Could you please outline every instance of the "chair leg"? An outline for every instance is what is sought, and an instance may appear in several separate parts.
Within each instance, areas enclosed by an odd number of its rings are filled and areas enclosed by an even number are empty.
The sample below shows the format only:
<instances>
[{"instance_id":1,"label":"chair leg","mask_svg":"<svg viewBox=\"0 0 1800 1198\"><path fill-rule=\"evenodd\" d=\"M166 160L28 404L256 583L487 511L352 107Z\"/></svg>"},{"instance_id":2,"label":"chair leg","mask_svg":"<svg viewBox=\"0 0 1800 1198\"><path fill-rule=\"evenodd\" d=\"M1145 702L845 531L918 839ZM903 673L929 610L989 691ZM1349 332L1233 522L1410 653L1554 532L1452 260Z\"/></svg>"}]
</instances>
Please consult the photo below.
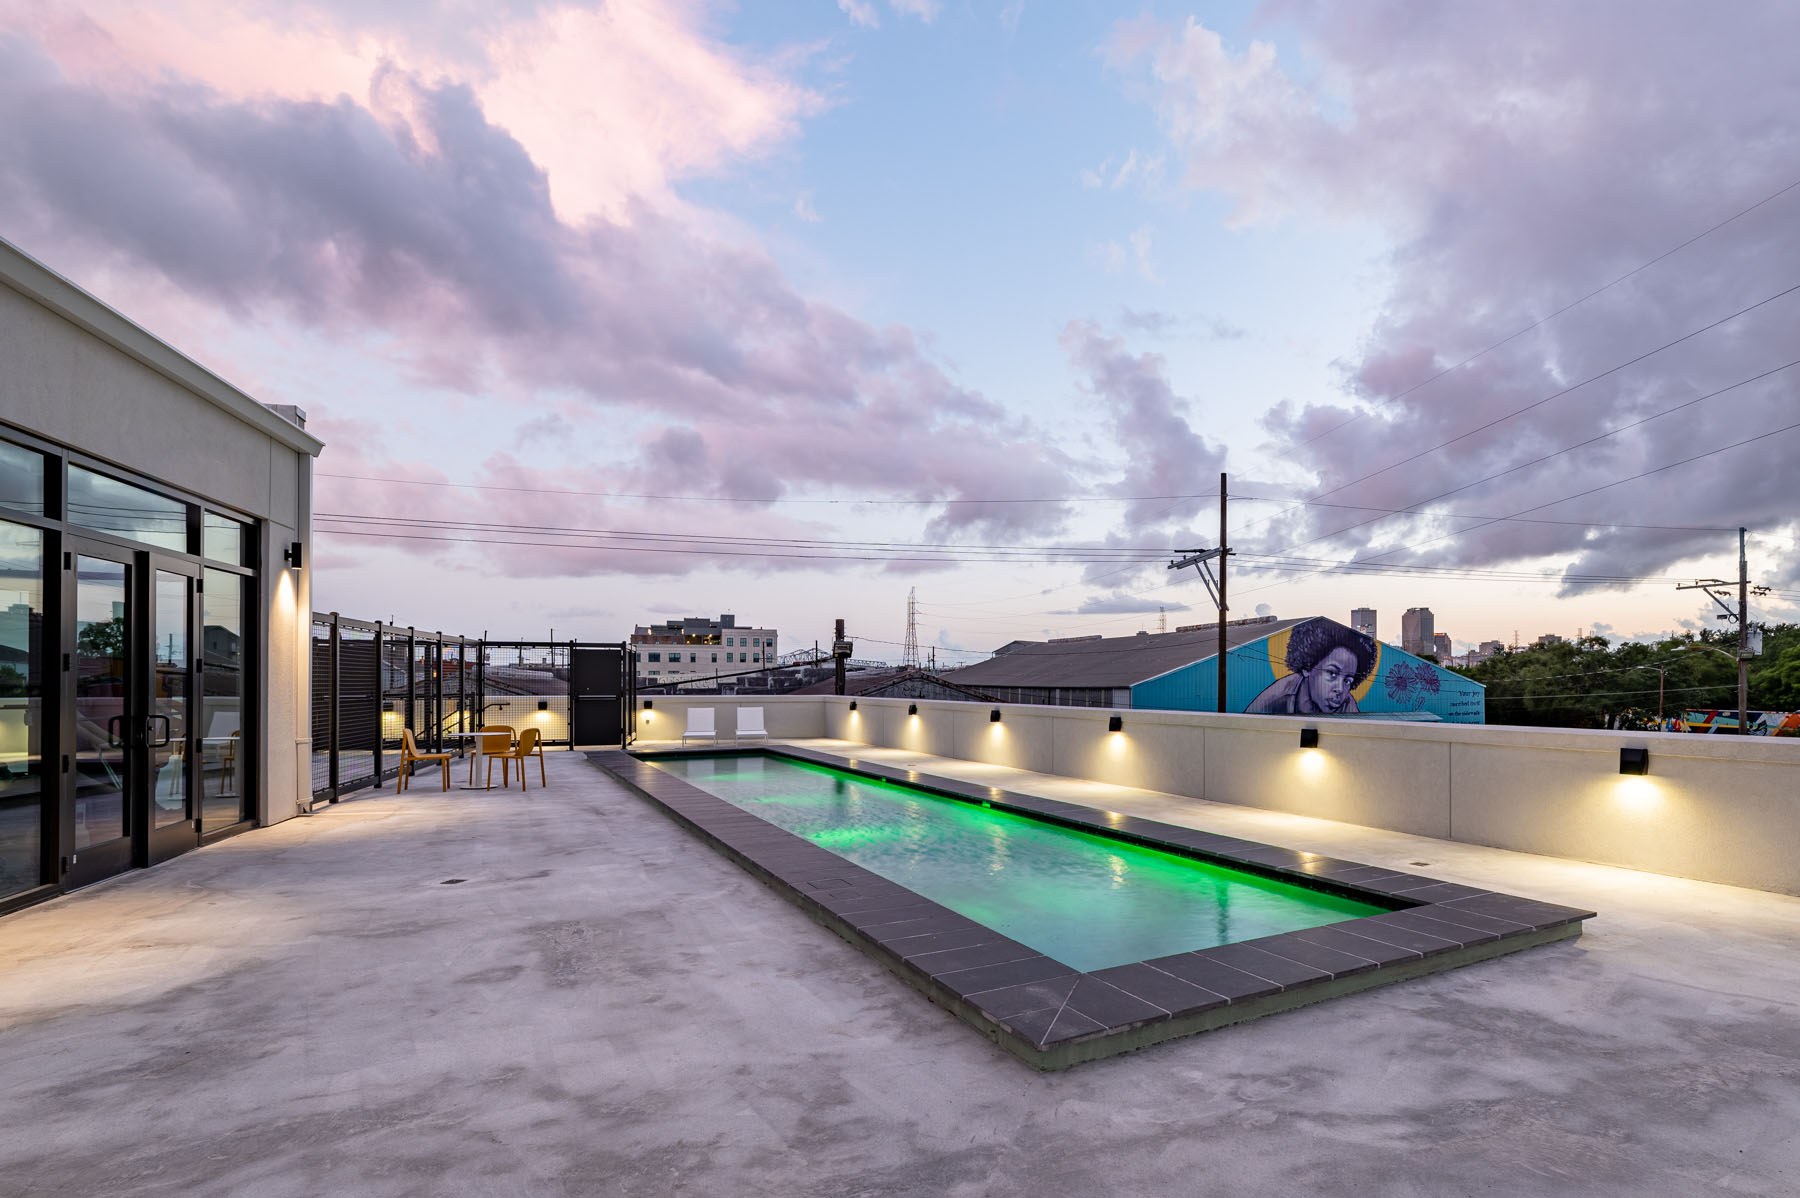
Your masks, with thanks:
<instances>
[{"instance_id":1,"label":"chair leg","mask_svg":"<svg viewBox=\"0 0 1800 1198\"><path fill-rule=\"evenodd\" d=\"M547 787L547 775L545 769L544 757L540 748L537 754L540 762L540 777L541 787Z\"/></svg>"}]
</instances>

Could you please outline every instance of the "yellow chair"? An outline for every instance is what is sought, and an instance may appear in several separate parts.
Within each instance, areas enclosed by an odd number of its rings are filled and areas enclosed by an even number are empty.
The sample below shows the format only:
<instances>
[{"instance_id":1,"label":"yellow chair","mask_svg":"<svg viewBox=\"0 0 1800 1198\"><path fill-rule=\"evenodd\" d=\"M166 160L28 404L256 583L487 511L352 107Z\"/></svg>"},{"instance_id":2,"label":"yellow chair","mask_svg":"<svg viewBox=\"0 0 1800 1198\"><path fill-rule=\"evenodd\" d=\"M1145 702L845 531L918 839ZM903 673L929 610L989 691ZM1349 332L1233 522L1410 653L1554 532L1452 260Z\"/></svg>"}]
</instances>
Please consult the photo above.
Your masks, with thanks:
<instances>
[{"instance_id":1,"label":"yellow chair","mask_svg":"<svg viewBox=\"0 0 1800 1198\"><path fill-rule=\"evenodd\" d=\"M481 735L479 740L476 754L471 756L469 784L472 788L475 783L475 769L477 758L490 757L509 753L516 735L516 729L505 725L484 725L480 730ZM506 769L503 762L503 785L506 778Z\"/></svg>"},{"instance_id":2,"label":"yellow chair","mask_svg":"<svg viewBox=\"0 0 1800 1198\"><path fill-rule=\"evenodd\" d=\"M538 729L527 727L520 732L518 742L510 751L498 755L503 763L503 784L509 785L507 778L508 763L516 761L520 766L521 787L528 790L524 762L534 755L540 760L540 781L542 786L548 786L541 748L541 734ZM494 757L489 757L489 784L491 787L491 768Z\"/></svg>"},{"instance_id":3,"label":"yellow chair","mask_svg":"<svg viewBox=\"0 0 1800 1198\"><path fill-rule=\"evenodd\" d=\"M443 790L449 791L449 763L453 753L419 753L413 732L409 727L403 730L398 791L408 790L411 767L418 762L437 761L442 767Z\"/></svg>"}]
</instances>

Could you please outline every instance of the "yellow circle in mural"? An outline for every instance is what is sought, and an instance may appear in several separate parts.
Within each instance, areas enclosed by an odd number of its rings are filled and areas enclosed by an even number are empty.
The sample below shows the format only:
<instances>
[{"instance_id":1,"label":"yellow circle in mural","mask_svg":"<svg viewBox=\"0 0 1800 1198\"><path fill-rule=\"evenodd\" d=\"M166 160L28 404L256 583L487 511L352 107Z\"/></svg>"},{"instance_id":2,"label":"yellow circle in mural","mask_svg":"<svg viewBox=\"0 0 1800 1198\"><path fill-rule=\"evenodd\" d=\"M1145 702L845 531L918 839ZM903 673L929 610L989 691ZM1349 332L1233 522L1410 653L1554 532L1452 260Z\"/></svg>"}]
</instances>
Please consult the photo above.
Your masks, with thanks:
<instances>
[{"instance_id":1,"label":"yellow circle in mural","mask_svg":"<svg viewBox=\"0 0 1800 1198\"><path fill-rule=\"evenodd\" d=\"M1287 666L1287 650L1293 627L1273 634L1266 641L1268 658L1273 678L1277 680L1294 672ZM1384 644L1371 638L1375 649L1374 661L1366 677L1351 692L1359 706L1371 690L1380 671Z\"/></svg>"}]
</instances>

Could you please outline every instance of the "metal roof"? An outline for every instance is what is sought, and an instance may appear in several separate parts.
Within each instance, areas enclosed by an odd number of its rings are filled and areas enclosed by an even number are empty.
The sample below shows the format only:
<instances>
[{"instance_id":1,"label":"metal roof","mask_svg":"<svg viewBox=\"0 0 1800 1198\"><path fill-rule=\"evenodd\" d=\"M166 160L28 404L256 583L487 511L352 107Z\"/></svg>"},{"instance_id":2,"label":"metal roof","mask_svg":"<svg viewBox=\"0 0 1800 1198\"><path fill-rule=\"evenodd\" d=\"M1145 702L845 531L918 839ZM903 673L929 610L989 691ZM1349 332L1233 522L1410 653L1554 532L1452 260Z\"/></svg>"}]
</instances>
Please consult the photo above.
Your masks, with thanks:
<instances>
[{"instance_id":1,"label":"metal roof","mask_svg":"<svg viewBox=\"0 0 1800 1198\"><path fill-rule=\"evenodd\" d=\"M1218 636L1216 627L1193 631L1057 642L1014 642L1005 653L983 662L943 673L945 681L976 687L1127 687L1217 655ZM1230 649L1250 643L1304 622L1308 617L1250 625L1226 625L1227 642Z\"/></svg>"}]
</instances>

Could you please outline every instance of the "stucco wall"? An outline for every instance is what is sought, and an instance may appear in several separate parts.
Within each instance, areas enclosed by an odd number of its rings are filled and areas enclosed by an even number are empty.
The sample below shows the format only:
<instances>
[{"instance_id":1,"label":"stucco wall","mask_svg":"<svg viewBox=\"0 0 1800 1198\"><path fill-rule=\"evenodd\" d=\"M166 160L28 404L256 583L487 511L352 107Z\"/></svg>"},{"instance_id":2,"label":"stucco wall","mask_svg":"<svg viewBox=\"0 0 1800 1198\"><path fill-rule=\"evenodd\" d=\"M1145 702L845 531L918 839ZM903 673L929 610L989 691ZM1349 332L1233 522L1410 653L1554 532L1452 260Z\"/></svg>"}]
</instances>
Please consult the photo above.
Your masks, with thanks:
<instances>
[{"instance_id":1,"label":"stucco wall","mask_svg":"<svg viewBox=\"0 0 1800 1198\"><path fill-rule=\"evenodd\" d=\"M310 544L310 451L318 445L141 329L0 244L0 398L0 420L86 455L263 520L260 628L266 633L257 649L262 711L261 780L256 816L266 824L292 817L310 797L309 728L308 577L283 567L282 550L295 539Z\"/></svg>"},{"instance_id":2,"label":"stucco wall","mask_svg":"<svg viewBox=\"0 0 1800 1198\"><path fill-rule=\"evenodd\" d=\"M1800 740L1608 732L1127 710L1122 732L1108 733L1106 710L999 705L1004 719L991 724L988 704L919 701L919 716L907 716L908 700L860 698L853 714L845 697L761 700L775 736L825 736L1461 841L1800 895ZM674 739L686 705L714 706L724 728L738 699L656 698L657 723L638 725L644 740ZM1620 776L1618 750L1628 744L1650 748L1649 776ZM1319 728L1319 748L1300 749L1299 730Z\"/></svg>"}]
</instances>

